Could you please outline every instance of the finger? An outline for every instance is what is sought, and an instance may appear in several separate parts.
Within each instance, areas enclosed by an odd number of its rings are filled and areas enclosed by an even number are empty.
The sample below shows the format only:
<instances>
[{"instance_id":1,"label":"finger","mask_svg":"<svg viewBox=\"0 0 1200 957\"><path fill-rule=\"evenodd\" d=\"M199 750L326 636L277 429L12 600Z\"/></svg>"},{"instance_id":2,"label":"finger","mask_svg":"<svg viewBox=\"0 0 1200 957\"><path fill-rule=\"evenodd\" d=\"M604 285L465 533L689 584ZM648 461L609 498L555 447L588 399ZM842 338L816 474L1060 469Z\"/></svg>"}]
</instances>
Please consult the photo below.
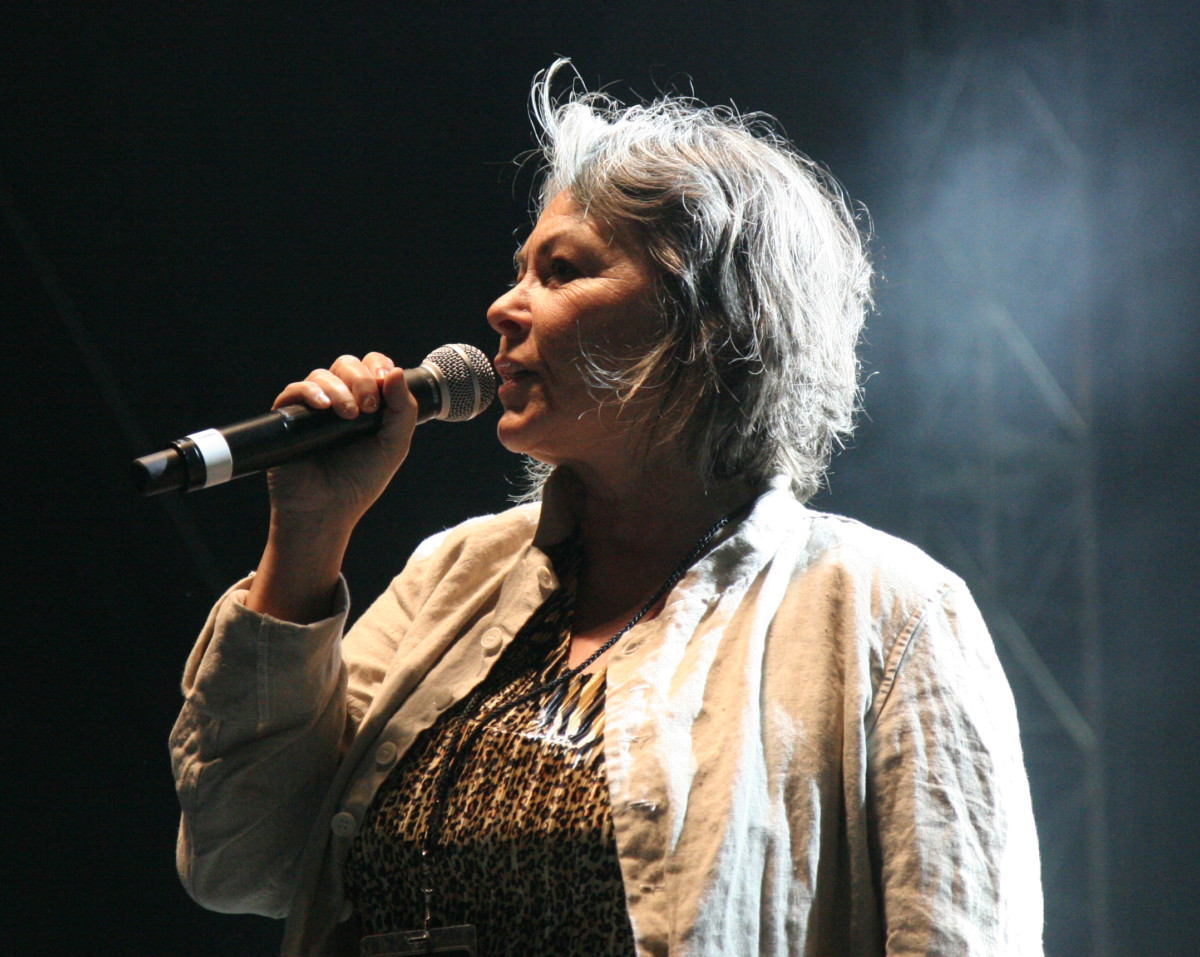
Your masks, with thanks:
<instances>
[{"instance_id":1,"label":"finger","mask_svg":"<svg viewBox=\"0 0 1200 957\"><path fill-rule=\"evenodd\" d=\"M327 394L331 401L330 405L342 418L355 418L359 414L360 408L359 403L351 388L342 377L327 369L317 369L310 373L306 381L313 383Z\"/></svg>"},{"instance_id":2,"label":"finger","mask_svg":"<svg viewBox=\"0 0 1200 957\"><path fill-rule=\"evenodd\" d=\"M403 369L393 368L382 380L381 387L388 409L397 412L411 412L414 421L418 410L417 401L408 388L405 378Z\"/></svg>"},{"instance_id":3,"label":"finger","mask_svg":"<svg viewBox=\"0 0 1200 957\"><path fill-rule=\"evenodd\" d=\"M304 404L317 409L326 409L332 405L332 400L326 391L317 383L309 380L290 383L275 399L272 408L277 409L287 405Z\"/></svg>"},{"instance_id":4,"label":"finger","mask_svg":"<svg viewBox=\"0 0 1200 957\"><path fill-rule=\"evenodd\" d=\"M352 355L343 355L337 359L331 367L331 372L341 378L352 394L357 410L369 413L376 411L379 407L380 402L379 385L374 371L363 361Z\"/></svg>"},{"instance_id":5,"label":"finger","mask_svg":"<svg viewBox=\"0 0 1200 957\"><path fill-rule=\"evenodd\" d=\"M376 381L381 384L386 375L395 369L395 363L387 356L378 352L371 352L363 357L363 364Z\"/></svg>"},{"instance_id":6,"label":"finger","mask_svg":"<svg viewBox=\"0 0 1200 957\"><path fill-rule=\"evenodd\" d=\"M386 405L386 409L383 423L378 434L379 439L385 446L395 449L402 458L406 454L416 425L418 406L405 381L403 369L394 368L386 374L382 384L382 391Z\"/></svg>"}]
</instances>

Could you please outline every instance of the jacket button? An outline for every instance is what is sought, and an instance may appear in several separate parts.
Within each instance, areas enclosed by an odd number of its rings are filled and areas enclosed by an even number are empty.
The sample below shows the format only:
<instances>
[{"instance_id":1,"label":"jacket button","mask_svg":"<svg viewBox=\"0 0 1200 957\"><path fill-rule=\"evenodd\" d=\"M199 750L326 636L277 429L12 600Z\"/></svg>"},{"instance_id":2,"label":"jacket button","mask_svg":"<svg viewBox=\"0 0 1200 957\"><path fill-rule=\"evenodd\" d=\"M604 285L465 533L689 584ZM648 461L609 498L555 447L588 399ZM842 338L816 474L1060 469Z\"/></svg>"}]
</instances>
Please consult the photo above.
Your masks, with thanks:
<instances>
[{"instance_id":1,"label":"jacket button","mask_svg":"<svg viewBox=\"0 0 1200 957\"><path fill-rule=\"evenodd\" d=\"M434 705L438 711L444 711L451 707L454 703L454 696L447 690L442 690L437 693L434 700Z\"/></svg>"},{"instance_id":2,"label":"jacket button","mask_svg":"<svg viewBox=\"0 0 1200 957\"><path fill-rule=\"evenodd\" d=\"M547 589L551 588L554 583L554 576L549 568L545 566L538 567L537 575L538 581L542 588Z\"/></svg>"},{"instance_id":3,"label":"jacket button","mask_svg":"<svg viewBox=\"0 0 1200 957\"><path fill-rule=\"evenodd\" d=\"M385 741L376 749L375 760L377 765L382 768L389 767L396 761L398 750L394 742L389 741Z\"/></svg>"},{"instance_id":4,"label":"jacket button","mask_svg":"<svg viewBox=\"0 0 1200 957\"><path fill-rule=\"evenodd\" d=\"M357 827L357 821L354 815L347 811L342 811L334 815L331 821L331 830L336 837L347 838L352 837L356 831Z\"/></svg>"},{"instance_id":5,"label":"jacket button","mask_svg":"<svg viewBox=\"0 0 1200 957\"><path fill-rule=\"evenodd\" d=\"M490 656L495 654L499 651L503 644L503 632L498 628L492 628L485 632L481 638L481 644L485 653Z\"/></svg>"}]
</instances>

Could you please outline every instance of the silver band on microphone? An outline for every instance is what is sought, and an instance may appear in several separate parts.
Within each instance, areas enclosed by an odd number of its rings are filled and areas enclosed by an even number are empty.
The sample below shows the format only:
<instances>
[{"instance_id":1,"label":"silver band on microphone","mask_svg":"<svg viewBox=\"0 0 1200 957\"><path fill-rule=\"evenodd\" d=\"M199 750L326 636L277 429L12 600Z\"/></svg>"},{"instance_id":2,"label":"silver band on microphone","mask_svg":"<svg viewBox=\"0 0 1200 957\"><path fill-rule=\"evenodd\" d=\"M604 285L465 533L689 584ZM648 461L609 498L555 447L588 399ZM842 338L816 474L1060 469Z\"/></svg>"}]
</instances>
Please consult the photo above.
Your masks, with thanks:
<instances>
[{"instance_id":1,"label":"silver band on microphone","mask_svg":"<svg viewBox=\"0 0 1200 957\"><path fill-rule=\"evenodd\" d=\"M185 436L194 443L204 466L205 480L200 487L206 488L227 482L233 477L233 454L227 441L220 431L210 428Z\"/></svg>"}]
</instances>

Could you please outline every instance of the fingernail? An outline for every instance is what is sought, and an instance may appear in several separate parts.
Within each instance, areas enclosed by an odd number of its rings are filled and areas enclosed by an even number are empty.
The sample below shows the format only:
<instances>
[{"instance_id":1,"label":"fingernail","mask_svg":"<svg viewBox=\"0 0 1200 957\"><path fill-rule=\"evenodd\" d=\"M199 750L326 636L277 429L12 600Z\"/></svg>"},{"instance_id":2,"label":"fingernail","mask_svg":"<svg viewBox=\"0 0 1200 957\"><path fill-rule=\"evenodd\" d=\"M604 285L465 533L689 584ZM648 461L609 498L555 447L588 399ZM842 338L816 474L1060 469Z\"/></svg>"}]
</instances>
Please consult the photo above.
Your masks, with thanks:
<instances>
[{"instance_id":1,"label":"fingernail","mask_svg":"<svg viewBox=\"0 0 1200 957\"><path fill-rule=\"evenodd\" d=\"M363 398L360 404L362 411L369 413L373 413L378 408L378 401L375 395L368 395Z\"/></svg>"},{"instance_id":2,"label":"fingernail","mask_svg":"<svg viewBox=\"0 0 1200 957\"><path fill-rule=\"evenodd\" d=\"M318 391L313 397L313 403L319 406L326 407L331 404L331 400L327 394L323 391Z\"/></svg>"}]
</instances>

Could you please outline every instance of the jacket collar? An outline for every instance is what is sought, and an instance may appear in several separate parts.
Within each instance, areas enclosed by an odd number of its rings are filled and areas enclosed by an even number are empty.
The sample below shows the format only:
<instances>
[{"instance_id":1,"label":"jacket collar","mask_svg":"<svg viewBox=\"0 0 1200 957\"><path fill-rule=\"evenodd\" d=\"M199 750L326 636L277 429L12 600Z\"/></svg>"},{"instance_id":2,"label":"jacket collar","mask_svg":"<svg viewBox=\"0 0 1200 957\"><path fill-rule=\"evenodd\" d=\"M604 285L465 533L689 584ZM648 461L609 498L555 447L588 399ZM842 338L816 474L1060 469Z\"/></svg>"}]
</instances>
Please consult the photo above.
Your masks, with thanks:
<instances>
[{"instance_id":1,"label":"jacket collar","mask_svg":"<svg viewBox=\"0 0 1200 957\"><path fill-rule=\"evenodd\" d=\"M532 544L544 552L563 542L575 531L583 505L583 486L569 468L559 467L551 474L544 487L540 513ZM778 515L778 503L785 499L793 506L799 505L792 495L789 476L780 474L772 477L764 483L753 505L739 524L741 528L749 530L756 549L774 550L764 539L776 539L782 530L774 526Z\"/></svg>"}]
</instances>

